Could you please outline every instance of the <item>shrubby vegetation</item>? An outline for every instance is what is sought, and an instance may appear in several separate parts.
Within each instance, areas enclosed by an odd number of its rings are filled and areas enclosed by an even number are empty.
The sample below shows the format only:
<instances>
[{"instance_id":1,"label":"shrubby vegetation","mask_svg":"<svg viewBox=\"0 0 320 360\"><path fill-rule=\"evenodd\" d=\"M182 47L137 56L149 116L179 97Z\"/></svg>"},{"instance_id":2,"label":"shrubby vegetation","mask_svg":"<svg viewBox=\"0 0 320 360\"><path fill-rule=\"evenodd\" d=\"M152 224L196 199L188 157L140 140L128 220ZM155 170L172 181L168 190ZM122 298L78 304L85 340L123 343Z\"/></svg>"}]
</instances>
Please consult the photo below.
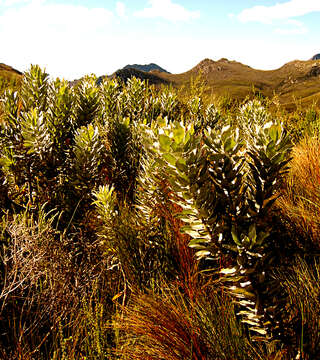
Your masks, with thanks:
<instances>
[{"instance_id":1,"label":"shrubby vegetation","mask_svg":"<svg viewBox=\"0 0 320 360\"><path fill-rule=\"evenodd\" d=\"M315 359L320 350L319 331L319 205L319 115L314 107L301 118L301 126L295 126L296 114L289 119L283 114L268 111L268 102L256 99L245 102L237 108L224 101L207 105L192 87L192 96L181 98L174 89L152 87L134 78L124 84L116 80L106 80L98 86L94 77L85 77L74 87L61 80L50 81L48 75L35 65L25 74L19 91L7 90L1 100L2 112L0 132L1 153L0 186L1 228L0 269L0 354L3 359L248 359Z\"/></svg>"}]
</instances>

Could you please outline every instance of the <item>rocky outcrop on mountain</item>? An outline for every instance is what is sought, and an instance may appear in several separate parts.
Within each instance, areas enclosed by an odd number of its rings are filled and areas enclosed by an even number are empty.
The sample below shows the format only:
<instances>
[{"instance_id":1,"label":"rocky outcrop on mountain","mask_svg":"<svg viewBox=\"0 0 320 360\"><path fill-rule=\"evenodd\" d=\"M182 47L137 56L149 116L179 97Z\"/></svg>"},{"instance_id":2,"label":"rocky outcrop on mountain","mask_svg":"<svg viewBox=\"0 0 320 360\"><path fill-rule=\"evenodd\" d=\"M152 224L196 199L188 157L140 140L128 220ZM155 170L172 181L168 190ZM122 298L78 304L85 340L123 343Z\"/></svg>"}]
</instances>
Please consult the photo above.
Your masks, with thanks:
<instances>
[{"instance_id":1,"label":"rocky outcrop on mountain","mask_svg":"<svg viewBox=\"0 0 320 360\"><path fill-rule=\"evenodd\" d=\"M316 64L317 65L313 65L310 70L309 72L309 76L314 77L315 77L320 75L320 65Z\"/></svg>"},{"instance_id":2,"label":"rocky outcrop on mountain","mask_svg":"<svg viewBox=\"0 0 320 360\"><path fill-rule=\"evenodd\" d=\"M234 72L234 70L238 71L249 70L253 70L248 66L240 63L236 61L232 61L225 58L221 58L220 60L216 61L207 58L203 60L193 68L190 71L194 73L211 76L214 74L219 77L221 76L224 77L231 71Z\"/></svg>"},{"instance_id":3,"label":"rocky outcrop on mountain","mask_svg":"<svg viewBox=\"0 0 320 360\"><path fill-rule=\"evenodd\" d=\"M147 72L157 71L166 73L170 74L169 72L158 65L154 63L149 63L151 64L139 65L141 64L126 65L122 70L130 69L134 69L142 71Z\"/></svg>"}]
</instances>

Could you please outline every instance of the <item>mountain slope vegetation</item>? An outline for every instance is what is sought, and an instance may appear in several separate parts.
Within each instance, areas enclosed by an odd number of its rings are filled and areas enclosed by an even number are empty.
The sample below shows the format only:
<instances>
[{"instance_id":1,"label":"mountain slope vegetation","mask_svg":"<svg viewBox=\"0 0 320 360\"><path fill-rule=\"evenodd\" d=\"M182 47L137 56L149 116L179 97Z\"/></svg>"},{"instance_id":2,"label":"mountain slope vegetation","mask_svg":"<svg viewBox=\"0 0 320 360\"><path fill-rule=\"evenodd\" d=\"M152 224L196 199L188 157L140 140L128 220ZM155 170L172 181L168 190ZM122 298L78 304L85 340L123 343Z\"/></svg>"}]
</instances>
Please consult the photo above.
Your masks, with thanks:
<instances>
[{"instance_id":1,"label":"mountain slope vegetation","mask_svg":"<svg viewBox=\"0 0 320 360\"><path fill-rule=\"evenodd\" d=\"M192 69L184 73L175 75L165 74L158 74L164 79L171 82L178 87L184 85L190 84L192 77L201 76L208 88L207 95L228 95L239 99L244 98L249 94L254 92L266 97L271 97L275 94L279 97L279 101L283 104L290 106L294 102L294 98L300 99L305 103L310 103L314 100L320 99L320 60L300 61L293 61L283 65L280 69L266 71L254 69L248 66L235 61L230 61L226 59L222 59L215 61L209 59L205 59Z\"/></svg>"},{"instance_id":2,"label":"mountain slope vegetation","mask_svg":"<svg viewBox=\"0 0 320 360\"><path fill-rule=\"evenodd\" d=\"M150 72L143 71L143 66L139 66L134 69L125 68L117 71L111 76L118 76L122 81L134 76L144 80L148 80L153 84L170 84L177 88L184 88L188 89L192 83L196 78L201 78L207 88L205 93L210 103L215 97L228 96L231 98L241 100L245 98L249 95L259 95L263 97L272 98L275 94L281 103L289 109L294 109L297 100L306 105L309 105L320 100L320 60L298 61L298 60L290 62L275 70L269 70L267 71L254 69L241 63L223 58L217 61L205 59L189 71L178 74L172 74L165 72L153 71L151 76Z\"/></svg>"}]
</instances>

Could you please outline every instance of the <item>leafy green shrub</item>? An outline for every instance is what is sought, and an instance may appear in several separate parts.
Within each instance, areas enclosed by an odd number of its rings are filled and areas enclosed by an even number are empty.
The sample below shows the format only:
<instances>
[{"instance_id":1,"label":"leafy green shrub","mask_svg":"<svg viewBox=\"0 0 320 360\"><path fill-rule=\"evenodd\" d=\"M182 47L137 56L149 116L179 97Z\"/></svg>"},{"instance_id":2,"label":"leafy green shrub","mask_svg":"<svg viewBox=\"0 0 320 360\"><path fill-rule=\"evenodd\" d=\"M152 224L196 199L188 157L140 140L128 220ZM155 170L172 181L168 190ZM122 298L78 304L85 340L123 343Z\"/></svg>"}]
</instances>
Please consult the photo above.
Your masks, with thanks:
<instances>
[{"instance_id":1,"label":"leafy green shrub","mask_svg":"<svg viewBox=\"0 0 320 360\"><path fill-rule=\"evenodd\" d=\"M244 116L242 123L245 133L229 126L206 130L203 137L195 134L193 125L165 121L156 123L151 131L146 128L145 142L179 198L182 211L179 216L186 224L181 230L192 237L190 245L199 250L197 254L199 258L206 257L215 261L218 268L222 257L229 266L220 272L224 275L223 280L230 291L244 308L240 313L252 331L259 333L258 339L279 334L279 317L269 316L268 308L274 312L280 310L278 304L273 304L269 295L274 293L278 286L270 277L272 268L276 266L275 259L280 250L279 240L272 230L271 209L276 197L278 187L286 170L290 152L290 142L281 124L276 122L262 123L261 119L267 117L256 103L247 105L247 110L256 116Z\"/></svg>"}]
</instances>

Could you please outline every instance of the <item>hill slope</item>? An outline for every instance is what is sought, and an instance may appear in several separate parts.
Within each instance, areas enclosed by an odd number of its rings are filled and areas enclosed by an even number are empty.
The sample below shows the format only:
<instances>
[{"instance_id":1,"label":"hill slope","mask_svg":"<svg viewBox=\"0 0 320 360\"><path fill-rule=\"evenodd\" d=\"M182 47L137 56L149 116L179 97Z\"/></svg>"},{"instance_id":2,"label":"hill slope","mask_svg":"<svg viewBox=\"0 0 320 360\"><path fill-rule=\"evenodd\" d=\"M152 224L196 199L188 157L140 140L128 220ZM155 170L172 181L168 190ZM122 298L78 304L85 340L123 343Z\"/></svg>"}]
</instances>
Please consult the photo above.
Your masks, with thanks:
<instances>
[{"instance_id":1,"label":"hill slope","mask_svg":"<svg viewBox=\"0 0 320 360\"><path fill-rule=\"evenodd\" d=\"M19 71L15 69L10 66L0 63L0 93L5 89L8 87L13 87L17 86L20 82L22 77L22 73Z\"/></svg>"},{"instance_id":2,"label":"hill slope","mask_svg":"<svg viewBox=\"0 0 320 360\"><path fill-rule=\"evenodd\" d=\"M150 85L160 85L162 84L167 85L171 83L171 82L159 76L160 72L158 71L147 72L139 70L132 68L124 68L119 70L118 70L114 73L112 75L108 76L107 77L111 79L116 77L125 82L130 78L135 77L139 79L147 81ZM97 80L97 84L100 84L106 76L100 76ZM72 82L72 85L76 85L74 84L78 82L78 80Z\"/></svg>"},{"instance_id":3,"label":"hill slope","mask_svg":"<svg viewBox=\"0 0 320 360\"><path fill-rule=\"evenodd\" d=\"M0 78L4 79L8 79L19 78L22 76L22 73L19 71L13 68L12 67L2 63L0 63Z\"/></svg>"},{"instance_id":4,"label":"hill slope","mask_svg":"<svg viewBox=\"0 0 320 360\"><path fill-rule=\"evenodd\" d=\"M270 97L277 94L281 103L291 105L293 97L302 99L302 102L311 102L314 100L320 100L320 60L300 61L293 61L286 64L279 69L266 71L254 69L248 66L235 61L230 61L227 59L222 59L215 61L209 59L205 59L192 69L184 73L178 74L172 74L160 73L156 75L178 87L190 84L192 80L199 76L203 79L208 88L207 95L228 95L240 99L255 91L264 96Z\"/></svg>"}]
</instances>

